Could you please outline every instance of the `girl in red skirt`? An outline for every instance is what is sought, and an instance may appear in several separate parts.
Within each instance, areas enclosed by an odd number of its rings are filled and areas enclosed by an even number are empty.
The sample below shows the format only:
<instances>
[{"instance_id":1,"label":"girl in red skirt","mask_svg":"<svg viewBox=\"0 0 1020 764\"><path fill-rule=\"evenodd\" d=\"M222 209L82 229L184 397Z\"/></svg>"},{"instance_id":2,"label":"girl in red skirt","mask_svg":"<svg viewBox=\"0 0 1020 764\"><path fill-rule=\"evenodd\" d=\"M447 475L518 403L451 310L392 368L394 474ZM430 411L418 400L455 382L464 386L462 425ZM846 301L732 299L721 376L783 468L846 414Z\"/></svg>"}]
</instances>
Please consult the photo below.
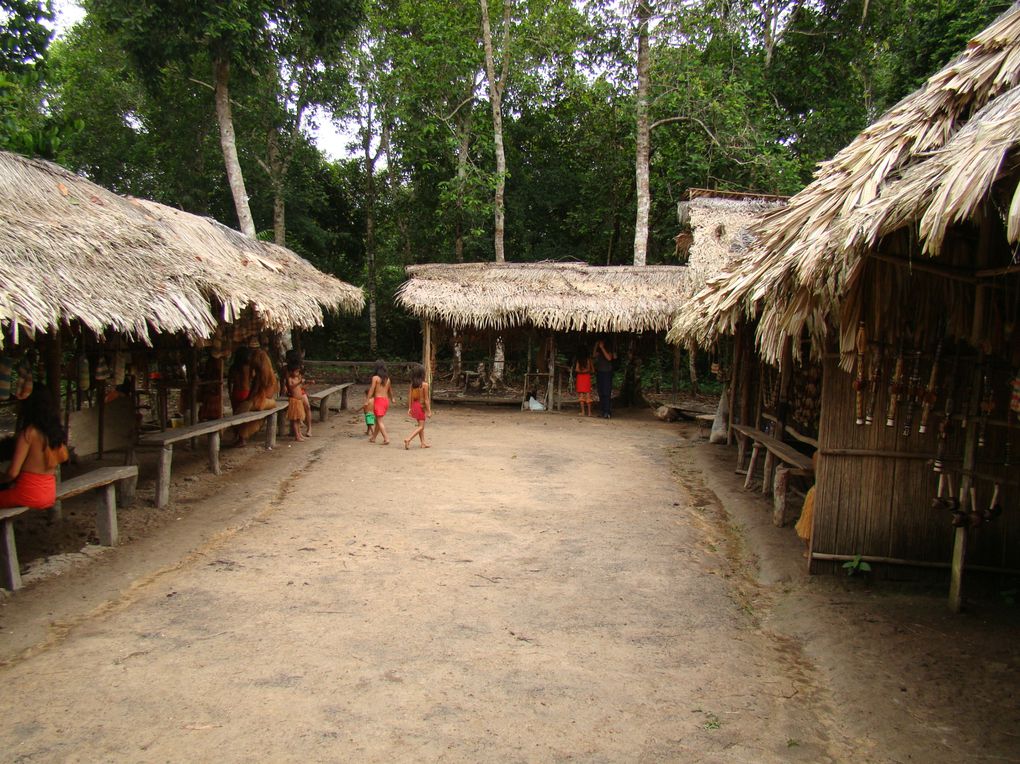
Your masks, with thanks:
<instances>
[{"instance_id":1,"label":"girl in red skirt","mask_svg":"<svg viewBox=\"0 0 1020 764\"><path fill-rule=\"evenodd\" d=\"M13 457L9 468L2 477L5 486L0 492L0 508L24 506L36 509L45 509L54 505L56 498L56 467L68 458L65 435L58 413L48 389L38 386L22 403L20 428L15 437Z\"/></svg>"},{"instance_id":2,"label":"girl in red skirt","mask_svg":"<svg viewBox=\"0 0 1020 764\"><path fill-rule=\"evenodd\" d=\"M575 389L579 399L580 415L592 416L592 395L592 375L595 371L591 356L583 348L578 351L574 367L575 377Z\"/></svg>"},{"instance_id":3,"label":"girl in red skirt","mask_svg":"<svg viewBox=\"0 0 1020 764\"><path fill-rule=\"evenodd\" d=\"M421 449L431 447L425 440L424 432L426 419L432 416L429 392L429 386L425 379L425 370L421 364L415 364L411 369L411 380L408 398L408 415L416 421L417 425L415 430L403 441L405 450L409 449L410 442L415 436L419 436Z\"/></svg>"}]
</instances>

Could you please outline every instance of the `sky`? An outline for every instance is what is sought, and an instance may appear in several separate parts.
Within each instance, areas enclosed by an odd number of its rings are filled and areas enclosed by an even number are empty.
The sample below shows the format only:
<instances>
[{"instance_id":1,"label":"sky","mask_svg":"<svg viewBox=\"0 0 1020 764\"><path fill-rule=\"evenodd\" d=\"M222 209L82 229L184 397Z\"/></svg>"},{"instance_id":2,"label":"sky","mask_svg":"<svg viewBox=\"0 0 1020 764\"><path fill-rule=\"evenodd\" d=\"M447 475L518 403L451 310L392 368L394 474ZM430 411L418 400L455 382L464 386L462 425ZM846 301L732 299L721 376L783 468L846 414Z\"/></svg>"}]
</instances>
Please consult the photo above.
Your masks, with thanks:
<instances>
[{"instance_id":1,"label":"sky","mask_svg":"<svg viewBox=\"0 0 1020 764\"><path fill-rule=\"evenodd\" d=\"M351 135L340 131L333 122L328 112L321 111L313 115L317 127L313 130L309 131L316 146L331 160L336 160L350 155L346 147L351 140ZM54 0L55 22L56 35L60 36L69 28L83 19L85 15L84 10L73 0Z\"/></svg>"}]
</instances>

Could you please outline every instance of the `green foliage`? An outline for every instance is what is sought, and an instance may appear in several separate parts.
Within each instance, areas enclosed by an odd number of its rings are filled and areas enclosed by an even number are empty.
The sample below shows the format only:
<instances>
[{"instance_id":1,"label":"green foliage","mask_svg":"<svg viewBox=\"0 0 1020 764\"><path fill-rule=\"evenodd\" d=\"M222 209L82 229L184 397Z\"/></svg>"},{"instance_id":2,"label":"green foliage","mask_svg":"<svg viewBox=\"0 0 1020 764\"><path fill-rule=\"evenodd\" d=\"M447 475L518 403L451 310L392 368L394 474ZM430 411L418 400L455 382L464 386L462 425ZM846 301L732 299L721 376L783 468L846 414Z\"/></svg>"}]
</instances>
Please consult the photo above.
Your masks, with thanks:
<instances>
[{"instance_id":1,"label":"green foliage","mask_svg":"<svg viewBox=\"0 0 1020 764\"><path fill-rule=\"evenodd\" d=\"M854 558L843 563L842 568L847 571L847 576L853 576L858 573L867 574L872 571L871 565L866 561L862 559L862 555L856 555Z\"/></svg>"},{"instance_id":2,"label":"green foliage","mask_svg":"<svg viewBox=\"0 0 1020 764\"><path fill-rule=\"evenodd\" d=\"M37 0L0 0L0 72L11 74L19 74L29 72L43 62L52 34L50 30L54 17L51 3Z\"/></svg>"}]
</instances>

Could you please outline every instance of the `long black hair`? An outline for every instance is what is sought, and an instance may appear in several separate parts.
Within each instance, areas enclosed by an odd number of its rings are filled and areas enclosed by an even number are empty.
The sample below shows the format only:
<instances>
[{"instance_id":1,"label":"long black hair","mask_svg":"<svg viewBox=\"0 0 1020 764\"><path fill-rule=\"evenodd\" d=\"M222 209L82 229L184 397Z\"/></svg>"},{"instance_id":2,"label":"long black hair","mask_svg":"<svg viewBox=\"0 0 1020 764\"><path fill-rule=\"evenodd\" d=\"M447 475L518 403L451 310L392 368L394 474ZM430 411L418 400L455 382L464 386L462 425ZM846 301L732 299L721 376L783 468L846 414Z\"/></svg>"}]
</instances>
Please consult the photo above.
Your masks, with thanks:
<instances>
[{"instance_id":1,"label":"long black hair","mask_svg":"<svg viewBox=\"0 0 1020 764\"><path fill-rule=\"evenodd\" d=\"M416 363L411 366L410 373L410 382L412 388L420 388L424 382L425 378L425 370L423 364Z\"/></svg>"},{"instance_id":2,"label":"long black hair","mask_svg":"<svg viewBox=\"0 0 1020 764\"><path fill-rule=\"evenodd\" d=\"M373 372L373 376L378 376L382 382L385 382L389 377L385 362L381 358L375 362L375 366Z\"/></svg>"},{"instance_id":3,"label":"long black hair","mask_svg":"<svg viewBox=\"0 0 1020 764\"><path fill-rule=\"evenodd\" d=\"M49 448L55 449L66 443L66 436L60 418L59 411L48 388L38 385L29 396L22 401L20 413L21 431L32 425L40 431L46 440Z\"/></svg>"}]
</instances>

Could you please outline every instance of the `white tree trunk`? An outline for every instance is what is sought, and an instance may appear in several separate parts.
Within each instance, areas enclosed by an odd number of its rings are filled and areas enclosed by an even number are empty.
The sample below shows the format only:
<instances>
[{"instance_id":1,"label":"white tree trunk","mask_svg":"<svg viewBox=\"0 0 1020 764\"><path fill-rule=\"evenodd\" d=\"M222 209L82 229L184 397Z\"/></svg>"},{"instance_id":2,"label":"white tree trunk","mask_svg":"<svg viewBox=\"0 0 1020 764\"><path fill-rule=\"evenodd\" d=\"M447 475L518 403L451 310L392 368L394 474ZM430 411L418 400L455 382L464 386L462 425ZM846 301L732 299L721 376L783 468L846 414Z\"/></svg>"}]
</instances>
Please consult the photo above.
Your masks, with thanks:
<instances>
[{"instance_id":1,"label":"white tree trunk","mask_svg":"<svg viewBox=\"0 0 1020 764\"><path fill-rule=\"evenodd\" d=\"M648 111L649 75L649 21L651 14L651 3L647 0L638 0L636 9L638 24L637 92L636 105L636 185L637 215L635 227L634 254L633 265L642 266L646 264L649 229L650 198L649 177L650 135Z\"/></svg>"},{"instance_id":2,"label":"white tree trunk","mask_svg":"<svg viewBox=\"0 0 1020 764\"><path fill-rule=\"evenodd\" d=\"M504 200L506 168L501 111L501 96L504 88L509 56L508 48L511 0L504 0L502 62L502 76L497 79L488 5L487 0L480 0L482 15L483 39L486 64L486 71L492 110L494 145L496 161L496 187L494 197L494 239L495 259L497 263L505 262L504 242L505 220Z\"/></svg>"},{"instance_id":3,"label":"white tree trunk","mask_svg":"<svg viewBox=\"0 0 1020 764\"><path fill-rule=\"evenodd\" d=\"M503 382L505 363L505 350L503 336L497 336L495 345L492 372L492 378L497 381Z\"/></svg>"},{"instance_id":4,"label":"white tree trunk","mask_svg":"<svg viewBox=\"0 0 1020 764\"><path fill-rule=\"evenodd\" d=\"M238 157L230 103L228 83L229 79L229 62L217 59L214 63L214 97L216 114L220 135L221 148L223 153L227 178L234 202L241 232L250 238L255 238L256 232L248 201L244 180Z\"/></svg>"}]
</instances>

